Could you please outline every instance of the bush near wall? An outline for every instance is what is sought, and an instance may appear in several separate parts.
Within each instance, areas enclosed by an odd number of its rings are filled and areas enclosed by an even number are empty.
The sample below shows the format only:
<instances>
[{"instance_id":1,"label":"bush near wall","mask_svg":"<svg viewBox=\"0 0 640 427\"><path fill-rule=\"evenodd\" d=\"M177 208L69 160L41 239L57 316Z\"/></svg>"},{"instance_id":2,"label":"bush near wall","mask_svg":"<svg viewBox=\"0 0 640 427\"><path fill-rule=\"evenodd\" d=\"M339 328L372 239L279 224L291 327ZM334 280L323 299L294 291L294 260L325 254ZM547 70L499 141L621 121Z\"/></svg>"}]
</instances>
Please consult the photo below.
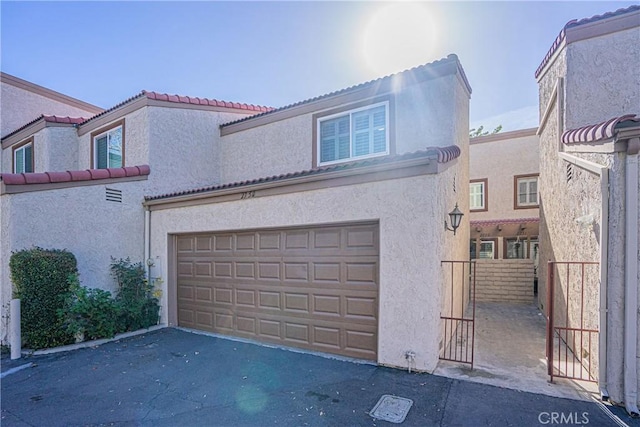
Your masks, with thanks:
<instances>
[{"instance_id":1,"label":"bush near wall","mask_svg":"<svg viewBox=\"0 0 640 427\"><path fill-rule=\"evenodd\" d=\"M73 337L63 329L62 320L58 315L58 310L63 308L70 291L68 280L69 276L77 273L77 262L75 257L70 251L35 247L12 253L10 260L11 279L15 286L14 297L21 299L21 328L23 345L36 349L68 344L73 342Z\"/></svg>"},{"instance_id":2,"label":"bush near wall","mask_svg":"<svg viewBox=\"0 0 640 427\"><path fill-rule=\"evenodd\" d=\"M147 328L158 323L159 306L158 299L153 296L153 285L148 282L145 276L145 271L141 263L133 263L128 259L112 259L111 272L117 283L117 289L115 298L107 291L81 286L76 274L69 279L72 291L69 295L63 308L58 313L68 333L80 340L88 340L112 337L118 333Z\"/></svg>"}]
</instances>

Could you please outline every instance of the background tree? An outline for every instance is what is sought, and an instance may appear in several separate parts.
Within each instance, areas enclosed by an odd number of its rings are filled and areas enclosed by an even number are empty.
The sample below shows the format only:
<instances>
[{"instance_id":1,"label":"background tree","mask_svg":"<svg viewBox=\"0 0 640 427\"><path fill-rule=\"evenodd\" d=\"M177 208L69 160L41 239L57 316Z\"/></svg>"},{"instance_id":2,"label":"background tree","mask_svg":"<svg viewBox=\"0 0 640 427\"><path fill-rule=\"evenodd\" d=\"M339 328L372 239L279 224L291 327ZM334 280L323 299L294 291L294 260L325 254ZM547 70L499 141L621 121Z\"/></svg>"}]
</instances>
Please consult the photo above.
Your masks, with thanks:
<instances>
[{"instance_id":1,"label":"background tree","mask_svg":"<svg viewBox=\"0 0 640 427\"><path fill-rule=\"evenodd\" d=\"M479 126L477 129L475 128L470 129L469 134L470 138L474 138L476 137L499 133L502 129L502 125L498 125L493 131L489 132L484 130L484 126Z\"/></svg>"}]
</instances>

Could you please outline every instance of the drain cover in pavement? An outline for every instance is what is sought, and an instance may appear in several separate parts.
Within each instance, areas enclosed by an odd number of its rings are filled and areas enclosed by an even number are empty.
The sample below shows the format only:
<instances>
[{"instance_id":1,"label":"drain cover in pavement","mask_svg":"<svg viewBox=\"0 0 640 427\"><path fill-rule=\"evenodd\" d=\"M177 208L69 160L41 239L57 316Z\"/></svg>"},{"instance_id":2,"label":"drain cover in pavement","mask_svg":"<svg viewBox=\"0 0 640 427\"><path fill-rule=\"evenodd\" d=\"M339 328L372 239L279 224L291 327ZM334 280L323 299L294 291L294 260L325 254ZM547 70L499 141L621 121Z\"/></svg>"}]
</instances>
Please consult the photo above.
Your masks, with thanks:
<instances>
[{"instance_id":1,"label":"drain cover in pavement","mask_svg":"<svg viewBox=\"0 0 640 427\"><path fill-rule=\"evenodd\" d=\"M411 399L390 395L383 395L369 414L376 419L387 421L394 423L402 423L405 419L413 403Z\"/></svg>"}]
</instances>

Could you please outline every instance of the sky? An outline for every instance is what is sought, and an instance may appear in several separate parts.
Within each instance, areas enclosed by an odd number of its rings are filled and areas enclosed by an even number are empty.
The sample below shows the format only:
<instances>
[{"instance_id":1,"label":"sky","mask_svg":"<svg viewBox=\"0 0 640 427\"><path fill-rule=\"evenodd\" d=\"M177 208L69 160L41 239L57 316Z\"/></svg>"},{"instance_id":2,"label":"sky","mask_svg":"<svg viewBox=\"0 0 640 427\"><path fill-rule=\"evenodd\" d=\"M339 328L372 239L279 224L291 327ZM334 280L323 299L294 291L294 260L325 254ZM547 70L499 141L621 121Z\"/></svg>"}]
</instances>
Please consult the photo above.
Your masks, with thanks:
<instances>
[{"instance_id":1,"label":"sky","mask_svg":"<svg viewBox=\"0 0 640 427\"><path fill-rule=\"evenodd\" d=\"M473 90L470 102L470 127L492 128L502 124L504 131L538 126L538 90L534 72L562 28L568 21L592 16L632 5L637 2L519 2L460 2L330 2L210 1L180 2L158 1L14 2L1 0L0 5L0 69L4 72L99 106L109 108L144 90L277 107L287 105L440 59L451 53L458 55Z\"/></svg>"}]
</instances>

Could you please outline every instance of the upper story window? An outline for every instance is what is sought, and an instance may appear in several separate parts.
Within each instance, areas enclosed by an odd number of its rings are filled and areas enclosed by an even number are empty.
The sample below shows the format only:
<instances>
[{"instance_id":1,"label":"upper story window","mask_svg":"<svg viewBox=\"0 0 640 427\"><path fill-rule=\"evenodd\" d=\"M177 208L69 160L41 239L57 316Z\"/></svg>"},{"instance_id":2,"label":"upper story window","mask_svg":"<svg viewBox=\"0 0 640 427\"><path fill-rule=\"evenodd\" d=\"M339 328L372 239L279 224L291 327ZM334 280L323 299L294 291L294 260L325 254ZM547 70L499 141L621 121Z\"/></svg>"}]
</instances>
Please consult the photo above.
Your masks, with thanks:
<instances>
[{"instance_id":1,"label":"upper story window","mask_svg":"<svg viewBox=\"0 0 640 427\"><path fill-rule=\"evenodd\" d=\"M33 142L32 137L30 139L22 143L17 145L13 150L13 173L29 173L34 172Z\"/></svg>"},{"instance_id":2,"label":"upper story window","mask_svg":"<svg viewBox=\"0 0 640 427\"><path fill-rule=\"evenodd\" d=\"M317 142L318 164L323 165L342 162L352 159L359 159L390 154L389 133L389 106L388 101L364 107L323 117L318 119L318 133Z\"/></svg>"},{"instance_id":3,"label":"upper story window","mask_svg":"<svg viewBox=\"0 0 640 427\"><path fill-rule=\"evenodd\" d=\"M514 209L536 208L539 206L538 197L538 174L533 175L522 175L514 177Z\"/></svg>"},{"instance_id":4,"label":"upper story window","mask_svg":"<svg viewBox=\"0 0 640 427\"><path fill-rule=\"evenodd\" d=\"M124 167L124 145L125 141L124 134L124 120L121 120L109 126L92 133L92 167L96 169Z\"/></svg>"},{"instance_id":5,"label":"upper story window","mask_svg":"<svg viewBox=\"0 0 640 427\"><path fill-rule=\"evenodd\" d=\"M487 198L488 190L488 179L479 179L477 180L470 180L469 195L470 193L470 211L486 211L488 208Z\"/></svg>"}]
</instances>

